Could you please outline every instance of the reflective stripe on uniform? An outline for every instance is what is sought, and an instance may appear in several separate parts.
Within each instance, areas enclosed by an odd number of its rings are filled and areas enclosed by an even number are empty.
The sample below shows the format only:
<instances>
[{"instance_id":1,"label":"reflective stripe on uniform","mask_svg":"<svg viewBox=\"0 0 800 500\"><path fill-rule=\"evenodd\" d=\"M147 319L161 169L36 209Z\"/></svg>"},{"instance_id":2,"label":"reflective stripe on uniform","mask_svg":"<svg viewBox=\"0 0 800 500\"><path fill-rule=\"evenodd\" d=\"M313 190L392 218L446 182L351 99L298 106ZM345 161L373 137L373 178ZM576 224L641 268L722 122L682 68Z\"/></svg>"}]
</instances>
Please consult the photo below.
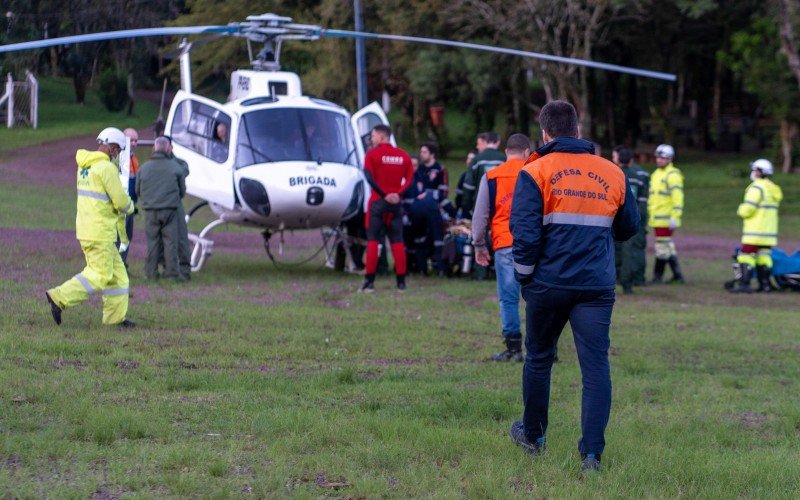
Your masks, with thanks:
<instances>
[{"instance_id":1,"label":"reflective stripe on uniform","mask_svg":"<svg viewBox=\"0 0 800 500\"><path fill-rule=\"evenodd\" d=\"M83 189L77 189L78 196L82 196L105 201L110 201L109 197L105 194Z\"/></svg>"},{"instance_id":2,"label":"reflective stripe on uniform","mask_svg":"<svg viewBox=\"0 0 800 500\"><path fill-rule=\"evenodd\" d=\"M525 265L514 262L514 268L516 272L522 275L528 275L533 273L534 269L534 265Z\"/></svg>"},{"instance_id":3,"label":"reflective stripe on uniform","mask_svg":"<svg viewBox=\"0 0 800 500\"><path fill-rule=\"evenodd\" d=\"M129 204L125 206L122 210L123 213L127 213L130 209L132 205L133 202L130 202Z\"/></svg>"},{"instance_id":4,"label":"reflective stripe on uniform","mask_svg":"<svg viewBox=\"0 0 800 500\"><path fill-rule=\"evenodd\" d=\"M126 288L120 288L118 289L108 289L103 291L103 295L128 295L130 289Z\"/></svg>"},{"instance_id":5,"label":"reflective stripe on uniform","mask_svg":"<svg viewBox=\"0 0 800 500\"><path fill-rule=\"evenodd\" d=\"M80 282L90 295L94 295L95 291L87 279L80 274L78 274L73 277L76 279Z\"/></svg>"},{"instance_id":6,"label":"reflective stripe on uniform","mask_svg":"<svg viewBox=\"0 0 800 500\"><path fill-rule=\"evenodd\" d=\"M766 237L776 237L779 235L776 233L759 233L749 232L745 232L744 231L743 236L747 236Z\"/></svg>"},{"instance_id":7,"label":"reflective stripe on uniform","mask_svg":"<svg viewBox=\"0 0 800 500\"><path fill-rule=\"evenodd\" d=\"M554 224L568 224L588 226L607 227L611 227L613 223L613 218L608 216L591 215L585 214L563 213L552 213L543 216L543 225Z\"/></svg>"}]
</instances>

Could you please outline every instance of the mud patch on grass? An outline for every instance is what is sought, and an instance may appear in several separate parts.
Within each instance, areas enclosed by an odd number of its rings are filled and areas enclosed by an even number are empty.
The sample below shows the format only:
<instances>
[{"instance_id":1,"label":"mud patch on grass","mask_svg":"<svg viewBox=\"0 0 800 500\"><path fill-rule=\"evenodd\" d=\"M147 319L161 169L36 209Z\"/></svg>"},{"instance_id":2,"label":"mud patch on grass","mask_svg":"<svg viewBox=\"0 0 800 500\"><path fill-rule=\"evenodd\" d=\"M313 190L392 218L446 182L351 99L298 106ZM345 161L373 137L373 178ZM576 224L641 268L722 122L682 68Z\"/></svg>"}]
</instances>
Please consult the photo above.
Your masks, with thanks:
<instances>
[{"instance_id":1,"label":"mud patch on grass","mask_svg":"<svg viewBox=\"0 0 800 500\"><path fill-rule=\"evenodd\" d=\"M0 470L5 469L11 469L13 470L19 468L22 464L22 460L19 456L12 455L8 457L0 456Z\"/></svg>"},{"instance_id":2,"label":"mud patch on grass","mask_svg":"<svg viewBox=\"0 0 800 500\"><path fill-rule=\"evenodd\" d=\"M51 363L51 366L56 369L60 369L70 367L77 369L82 369L88 366L88 364L78 359L72 360L68 360L59 358Z\"/></svg>"},{"instance_id":3,"label":"mud patch on grass","mask_svg":"<svg viewBox=\"0 0 800 500\"><path fill-rule=\"evenodd\" d=\"M742 413L737 416L737 420L747 428L755 428L760 427L767 423L769 419L766 414L756 413L751 411L747 411Z\"/></svg>"},{"instance_id":4,"label":"mud patch on grass","mask_svg":"<svg viewBox=\"0 0 800 500\"><path fill-rule=\"evenodd\" d=\"M116 367L120 369L125 371L134 370L139 366L138 362L131 360L121 360L116 363Z\"/></svg>"}]
</instances>

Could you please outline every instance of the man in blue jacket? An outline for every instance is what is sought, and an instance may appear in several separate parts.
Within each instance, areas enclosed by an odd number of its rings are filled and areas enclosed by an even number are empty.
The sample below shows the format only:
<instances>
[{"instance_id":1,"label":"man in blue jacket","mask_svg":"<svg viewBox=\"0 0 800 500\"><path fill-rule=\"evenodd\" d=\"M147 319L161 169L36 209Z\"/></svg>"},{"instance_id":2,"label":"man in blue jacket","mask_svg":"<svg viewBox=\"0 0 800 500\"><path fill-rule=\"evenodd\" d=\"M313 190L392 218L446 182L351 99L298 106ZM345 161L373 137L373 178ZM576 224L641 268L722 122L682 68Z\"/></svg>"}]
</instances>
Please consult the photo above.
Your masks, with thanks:
<instances>
[{"instance_id":1,"label":"man in blue jacket","mask_svg":"<svg viewBox=\"0 0 800 500\"><path fill-rule=\"evenodd\" d=\"M576 110L565 101L553 101L542 108L539 119L545 144L532 155L518 177L513 198L510 223L513 240L513 257L516 277L522 286L522 295L526 303L526 356L523 375L524 412L522 421L514 422L510 431L512 439L532 454L544 452L548 417L551 372L557 341L568 320L571 325L582 374L582 437L578 444L584 473L598 471L605 443L604 436L611 407L611 384L608 352L610 345L609 331L616 286L614 240L624 241L636 234L639 224L637 202L623 173L616 165L594 154L593 143L580 139Z\"/></svg>"}]
</instances>

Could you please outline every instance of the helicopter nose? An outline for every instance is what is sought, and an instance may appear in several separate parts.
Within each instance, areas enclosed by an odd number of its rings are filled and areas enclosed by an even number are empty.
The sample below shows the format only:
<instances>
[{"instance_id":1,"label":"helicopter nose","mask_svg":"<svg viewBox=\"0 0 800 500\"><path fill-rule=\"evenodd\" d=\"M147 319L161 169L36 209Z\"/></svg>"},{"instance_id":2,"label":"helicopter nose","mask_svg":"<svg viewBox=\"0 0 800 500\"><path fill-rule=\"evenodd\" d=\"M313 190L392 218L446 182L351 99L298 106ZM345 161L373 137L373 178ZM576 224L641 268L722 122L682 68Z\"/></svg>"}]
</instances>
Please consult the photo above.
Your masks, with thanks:
<instances>
[{"instance_id":1,"label":"helicopter nose","mask_svg":"<svg viewBox=\"0 0 800 500\"><path fill-rule=\"evenodd\" d=\"M270 214L271 208L266 189L261 183L255 180L247 178L241 178L239 182L240 192L244 202L254 211L266 217Z\"/></svg>"}]
</instances>

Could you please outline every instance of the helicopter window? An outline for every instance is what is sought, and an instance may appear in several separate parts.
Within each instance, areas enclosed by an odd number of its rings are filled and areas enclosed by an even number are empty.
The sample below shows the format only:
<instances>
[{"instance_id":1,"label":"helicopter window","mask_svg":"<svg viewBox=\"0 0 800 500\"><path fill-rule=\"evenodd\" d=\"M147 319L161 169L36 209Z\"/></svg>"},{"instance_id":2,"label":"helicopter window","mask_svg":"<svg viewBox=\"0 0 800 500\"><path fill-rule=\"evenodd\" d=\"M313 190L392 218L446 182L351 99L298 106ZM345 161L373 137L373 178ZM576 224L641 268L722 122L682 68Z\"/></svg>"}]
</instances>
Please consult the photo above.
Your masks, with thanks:
<instances>
[{"instance_id":1,"label":"helicopter window","mask_svg":"<svg viewBox=\"0 0 800 500\"><path fill-rule=\"evenodd\" d=\"M285 161L301 161L330 162L356 166L355 141L350 123L344 115L326 110L295 108L274 108L248 112L243 115L239 127L236 157L236 168L242 168L253 164Z\"/></svg>"},{"instance_id":2,"label":"helicopter window","mask_svg":"<svg viewBox=\"0 0 800 500\"><path fill-rule=\"evenodd\" d=\"M178 105L170 133L173 141L203 156L220 163L226 162L229 154L229 139L231 118L213 107L193 100L185 100Z\"/></svg>"},{"instance_id":3,"label":"helicopter window","mask_svg":"<svg viewBox=\"0 0 800 500\"><path fill-rule=\"evenodd\" d=\"M370 112L359 118L357 122L358 131L362 142L364 146L364 150L367 151L372 148L371 135L371 130L377 125L385 124L379 115Z\"/></svg>"},{"instance_id":4,"label":"helicopter window","mask_svg":"<svg viewBox=\"0 0 800 500\"><path fill-rule=\"evenodd\" d=\"M268 84L269 94L273 96L284 95L288 95L288 85L286 82L276 81L269 81Z\"/></svg>"}]
</instances>

